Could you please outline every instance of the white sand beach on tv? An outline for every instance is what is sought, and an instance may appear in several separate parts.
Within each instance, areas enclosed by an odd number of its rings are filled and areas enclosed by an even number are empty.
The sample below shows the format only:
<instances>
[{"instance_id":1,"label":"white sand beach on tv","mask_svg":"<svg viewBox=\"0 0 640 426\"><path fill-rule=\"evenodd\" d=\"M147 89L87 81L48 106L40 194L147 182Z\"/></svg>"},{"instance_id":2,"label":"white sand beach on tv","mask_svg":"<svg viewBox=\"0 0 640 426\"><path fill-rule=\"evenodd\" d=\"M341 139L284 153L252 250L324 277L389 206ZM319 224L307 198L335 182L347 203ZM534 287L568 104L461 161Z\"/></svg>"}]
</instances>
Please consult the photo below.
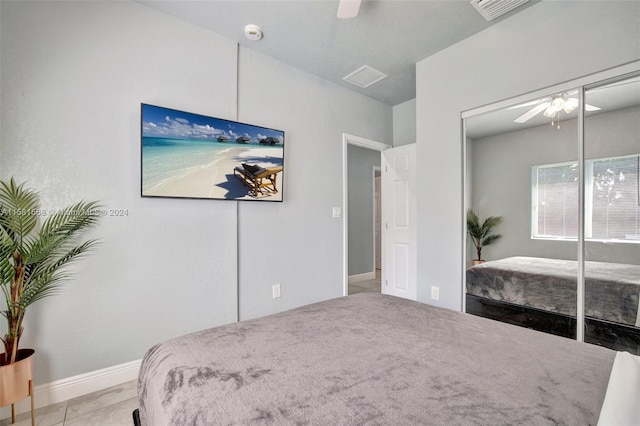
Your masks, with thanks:
<instances>
[{"instance_id":1,"label":"white sand beach on tv","mask_svg":"<svg viewBox=\"0 0 640 426\"><path fill-rule=\"evenodd\" d=\"M277 193L264 191L256 196L250 193L250 189L234 172L234 168L240 166L245 163L267 168L282 166L281 159L279 164L267 160L273 157L274 152L272 148L248 147L233 147L217 153L215 160L209 164L201 166L189 168L142 191L144 196L178 197L195 198L263 200L282 201L282 187L283 173L276 174L276 183ZM265 161L255 161L259 158Z\"/></svg>"}]
</instances>

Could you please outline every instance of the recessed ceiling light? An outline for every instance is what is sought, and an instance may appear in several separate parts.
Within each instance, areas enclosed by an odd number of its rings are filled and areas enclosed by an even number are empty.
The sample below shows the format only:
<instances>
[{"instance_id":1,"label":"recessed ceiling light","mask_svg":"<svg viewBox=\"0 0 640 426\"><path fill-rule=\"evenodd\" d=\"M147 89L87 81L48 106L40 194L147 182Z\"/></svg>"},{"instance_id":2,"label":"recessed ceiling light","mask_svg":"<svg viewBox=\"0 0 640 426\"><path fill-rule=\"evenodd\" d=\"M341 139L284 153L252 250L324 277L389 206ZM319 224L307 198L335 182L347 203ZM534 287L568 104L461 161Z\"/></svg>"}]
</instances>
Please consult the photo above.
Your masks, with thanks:
<instances>
[{"instance_id":1,"label":"recessed ceiling light","mask_svg":"<svg viewBox=\"0 0 640 426\"><path fill-rule=\"evenodd\" d=\"M366 88L388 77L388 75L381 72L369 66L364 65L343 78L346 81L362 88Z\"/></svg>"},{"instance_id":2,"label":"recessed ceiling light","mask_svg":"<svg viewBox=\"0 0 640 426\"><path fill-rule=\"evenodd\" d=\"M246 38L253 41L256 41L261 39L263 35L261 28L256 25L250 24L245 26L244 30Z\"/></svg>"}]
</instances>

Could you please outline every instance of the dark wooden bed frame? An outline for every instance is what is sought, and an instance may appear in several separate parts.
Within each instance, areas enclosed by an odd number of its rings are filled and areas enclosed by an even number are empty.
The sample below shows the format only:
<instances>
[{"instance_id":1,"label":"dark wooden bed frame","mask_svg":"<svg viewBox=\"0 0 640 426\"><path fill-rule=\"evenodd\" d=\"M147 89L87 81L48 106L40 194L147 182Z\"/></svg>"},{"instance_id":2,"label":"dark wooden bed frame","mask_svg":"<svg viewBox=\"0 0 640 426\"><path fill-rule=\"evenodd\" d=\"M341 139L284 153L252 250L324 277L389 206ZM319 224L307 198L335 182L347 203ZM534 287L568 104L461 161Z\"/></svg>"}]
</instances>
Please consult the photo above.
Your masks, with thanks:
<instances>
[{"instance_id":1,"label":"dark wooden bed frame","mask_svg":"<svg viewBox=\"0 0 640 426\"><path fill-rule=\"evenodd\" d=\"M577 323L576 318L571 316L480 297L474 295L466 294L466 312L475 315L552 334L575 339ZM617 351L627 351L636 355L640 355L640 329L630 326L587 317L585 321L585 342L599 345Z\"/></svg>"}]
</instances>

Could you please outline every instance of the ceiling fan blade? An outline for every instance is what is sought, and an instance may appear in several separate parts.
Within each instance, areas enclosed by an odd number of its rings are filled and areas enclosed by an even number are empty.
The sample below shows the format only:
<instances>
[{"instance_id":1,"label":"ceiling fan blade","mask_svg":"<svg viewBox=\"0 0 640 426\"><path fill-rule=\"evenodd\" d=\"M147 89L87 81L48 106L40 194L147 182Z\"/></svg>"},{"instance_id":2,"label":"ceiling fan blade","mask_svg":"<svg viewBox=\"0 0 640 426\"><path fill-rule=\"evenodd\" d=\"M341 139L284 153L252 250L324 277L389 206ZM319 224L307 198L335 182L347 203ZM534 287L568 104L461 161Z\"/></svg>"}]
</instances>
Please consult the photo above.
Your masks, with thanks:
<instances>
[{"instance_id":1,"label":"ceiling fan blade","mask_svg":"<svg viewBox=\"0 0 640 426\"><path fill-rule=\"evenodd\" d=\"M535 116L550 106L550 102L544 102L539 104L535 107L520 116L514 120L514 122L519 123L523 123L527 121Z\"/></svg>"},{"instance_id":2,"label":"ceiling fan blade","mask_svg":"<svg viewBox=\"0 0 640 426\"><path fill-rule=\"evenodd\" d=\"M540 99L536 100L535 100L520 104L512 106L507 108L508 110L520 108L530 106L536 105L542 100Z\"/></svg>"},{"instance_id":3,"label":"ceiling fan blade","mask_svg":"<svg viewBox=\"0 0 640 426\"><path fill-rule=\"evenodd\" d=\"M345 19L352 18L357 16L359 11L361 0L340 0L337 13L337 17L341 19Z\"/></svg>"}]
</instances>

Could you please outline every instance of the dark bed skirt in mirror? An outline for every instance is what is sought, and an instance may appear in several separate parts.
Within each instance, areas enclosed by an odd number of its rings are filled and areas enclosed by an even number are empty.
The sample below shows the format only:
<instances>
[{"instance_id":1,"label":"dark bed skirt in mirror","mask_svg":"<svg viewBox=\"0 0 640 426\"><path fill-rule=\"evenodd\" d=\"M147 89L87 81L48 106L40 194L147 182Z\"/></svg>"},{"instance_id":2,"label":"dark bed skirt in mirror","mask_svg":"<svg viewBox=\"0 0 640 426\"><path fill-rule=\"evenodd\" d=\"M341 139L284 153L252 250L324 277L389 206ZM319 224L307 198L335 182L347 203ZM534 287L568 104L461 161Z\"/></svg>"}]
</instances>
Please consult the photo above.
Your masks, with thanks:
<instances>
[{"instance_id":1,"label":"dark bed skirt in mirror","mask_svg":"<svg viewBox=\"0 0 640 426\"><path fill-rule=\"evenodd\" d=\"M576 335L576 318L567 315L541 310L489 299L467 294L466 299L466 312L471 314L496 320L544 332L574 339ZM617 351L627 351L636 355L640 355L640 329L630 326L587 317L585 321L585 342L596 344Z\"/></svg>"}]
</instances>

